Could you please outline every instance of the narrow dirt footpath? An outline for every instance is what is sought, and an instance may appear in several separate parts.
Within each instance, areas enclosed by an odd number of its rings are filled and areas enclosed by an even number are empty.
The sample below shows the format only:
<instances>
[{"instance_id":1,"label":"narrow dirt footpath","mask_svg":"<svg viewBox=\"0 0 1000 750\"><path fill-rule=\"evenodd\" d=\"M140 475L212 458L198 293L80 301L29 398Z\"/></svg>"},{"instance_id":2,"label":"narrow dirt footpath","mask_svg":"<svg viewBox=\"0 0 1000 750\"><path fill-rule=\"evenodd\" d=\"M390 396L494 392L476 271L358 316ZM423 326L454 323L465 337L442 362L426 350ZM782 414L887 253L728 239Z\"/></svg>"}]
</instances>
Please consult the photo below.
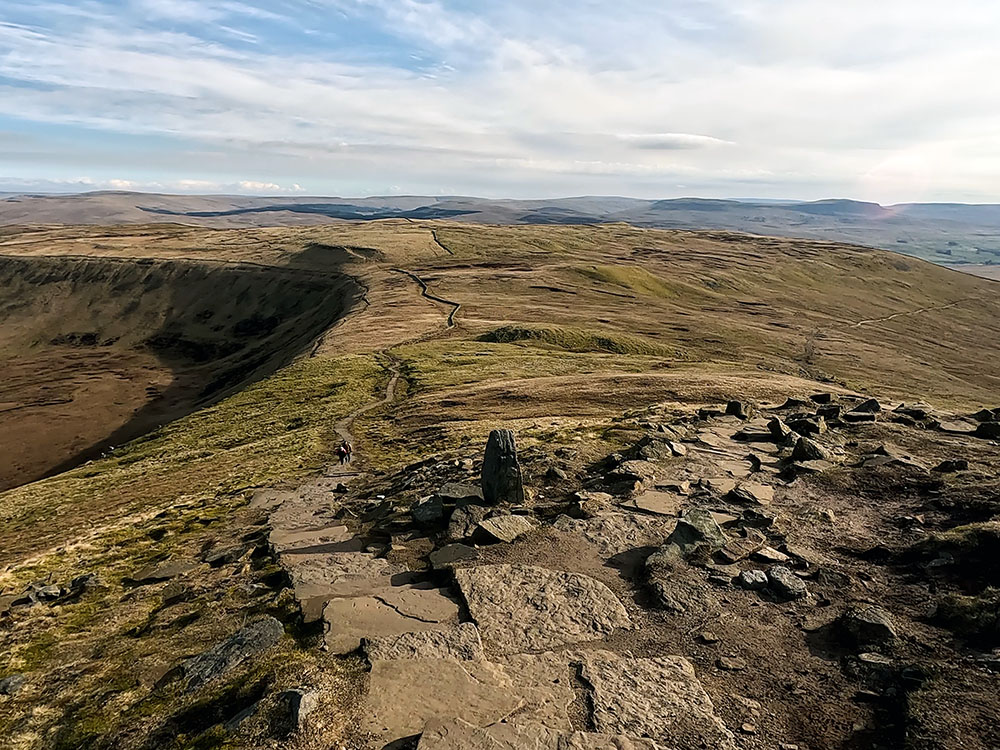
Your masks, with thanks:
<instances>
[{"instance_id":1,"label":"narrow dirt footpath","mask_svg":"<svg viewBox=\"0 0 1000 750\"><path fill-rule=\"evenodd\" d=\"M900 312L887 316L874 319L867 319L854 323L851 327L856 328L875 323L890 321L900 317L922 314L923 313L948 309L959 305L963 303L977 299L977 297L968 297L949 303L943 305L926 307L913 310Z\"/></svg>"},{"instance_id":2,"label":"narrow dirt footpath","mask_svg":"<svg viewBox=\"0 0 1000 750\"><path fill-rule=\"evenodd\" d=\"M340 438L354 446L356 442L352 427L357 418L364 414L395 401L402 362L388 351L400 344L396 344L379 352L380 356L386 357L389 361L387 368L391 375L381 398L362 405L335 423L334 430ZM418 284L423 297L432 301L450 308L442 331L435 331L403 343L414 344L437 336L455 326L455 317L461 307L459 303L440 297L431 293L426 282L415 273L401 268L393 268L392 271L406 275ZM334 476L357 473L350 470L350 464L339 464L328 468L326 472L326 476ZM368 289L365 288L365 302L368 303L367 297Z\"/></svg>"},{"instance_id":3,"label":"narrow dirt footpath","mask_svg":"<svg viewBox=\"0 0 1000 750\"><path fill-rule=\"evenodd\" d=\"M360 416L365 413L395 400L396 389L400 376L400 368L401 364L398 359L392 358L388 367L391 376L387 384L382 398L363 405L337 422L334 429L342 439L352 444L354 443L354 436L351 429L355 420Z\"/></svg>"}]
</instances>

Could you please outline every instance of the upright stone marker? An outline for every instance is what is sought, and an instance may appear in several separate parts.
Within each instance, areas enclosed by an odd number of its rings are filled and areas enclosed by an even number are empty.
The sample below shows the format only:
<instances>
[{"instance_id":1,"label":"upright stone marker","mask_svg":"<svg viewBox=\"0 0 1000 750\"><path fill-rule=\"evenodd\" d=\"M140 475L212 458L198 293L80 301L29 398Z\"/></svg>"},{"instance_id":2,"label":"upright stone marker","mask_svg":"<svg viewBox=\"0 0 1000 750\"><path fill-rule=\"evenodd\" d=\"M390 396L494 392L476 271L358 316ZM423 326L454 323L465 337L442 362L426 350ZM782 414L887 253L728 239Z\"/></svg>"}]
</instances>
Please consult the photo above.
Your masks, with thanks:
<instances>
[{"instance_id":1,"label":"upright stone marker","mask_svg":"<svg viewBox=\"0 0 1000 750\"><path fill-rule=\"evenodd\" d=\"M482 489L485 502L492 505L503 503L519 505L524 503L524 493L520 466L517 458L514 434L511 430L491 430L486 448L482 470Z\"/></svg>"}]
</instances>

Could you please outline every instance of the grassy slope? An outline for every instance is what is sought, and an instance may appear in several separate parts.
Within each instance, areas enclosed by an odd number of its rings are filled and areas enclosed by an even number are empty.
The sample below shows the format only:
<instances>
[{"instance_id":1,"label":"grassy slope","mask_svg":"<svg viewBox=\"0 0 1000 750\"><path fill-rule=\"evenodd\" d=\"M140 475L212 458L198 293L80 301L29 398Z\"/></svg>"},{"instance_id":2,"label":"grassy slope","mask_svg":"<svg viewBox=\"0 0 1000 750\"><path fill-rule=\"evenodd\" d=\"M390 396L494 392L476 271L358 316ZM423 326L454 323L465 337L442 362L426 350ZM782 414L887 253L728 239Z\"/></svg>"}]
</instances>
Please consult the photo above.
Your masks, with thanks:
<instances>
[{"instance_id":1,"label":"grassy slope","mask_svg":"<svg viewBox=\"0 0 1000 750\"><path fill-rule=\"evenodd\" d=\"M333 423L383 389L388 355L401 360L406 381L397 404L363 416L355 430L370 468L390 470L413 458L477 446L488 428L501 423L516 426L527 445L575 445L599 455L618 444L617 420L652 403L703 403L743 396L770 399L821 387L809 379L822 376L852 386L967 407L990 401L1000 388L993 362L1000 361L1000 311L993 284L898 256L830 245L609 227L504 227L436 226L444 251L422 226L390 222L373 225L215 232L183 228L52 230L15 238L19 254L58 252L242 259L262 263L324 265L316 245L371 247L380 255L352 267L369 289L368 306L329 334L318 357L301 361L233 397L125 446L115 454L66 474L0 495L0 548L9 567L0 575L0 588L8 592L35 578L64 582L83 572L99 571L106 588L76 604L31 612L31 622L0 635L0 675L23 670L33 675L32 700L47 707L25 725L19 714L0 705L0 729L17 727L15 747L44 747L55 726L63 725L63 745L129 728L140 735L189 702L171 693L152 700L149 688L157 672L234 630L245 616L286 607L280 592L247 601L240 586L260 583L269 572L250 567L239 582L199 572L187 622L164 619L156 593L126 590L121 579L150 561L176 556L190 559L205 541L240 533L250 519L243 490L314 474L330 457ZM309 658L291 641L271 660L255 666L276 685L286 684ZM445 308L418 296L418 288L390 267L418 272L435 294L462 303L456 330L444 331ZM507 325L544 333L508 342L480 341L483 335ZM857 322L959 301L970 303L853 328ZM332 678L357 666L338 662L325 672ZM239 674L232 679L247 685L255 676Z\"/></svg>"}]
</instances>

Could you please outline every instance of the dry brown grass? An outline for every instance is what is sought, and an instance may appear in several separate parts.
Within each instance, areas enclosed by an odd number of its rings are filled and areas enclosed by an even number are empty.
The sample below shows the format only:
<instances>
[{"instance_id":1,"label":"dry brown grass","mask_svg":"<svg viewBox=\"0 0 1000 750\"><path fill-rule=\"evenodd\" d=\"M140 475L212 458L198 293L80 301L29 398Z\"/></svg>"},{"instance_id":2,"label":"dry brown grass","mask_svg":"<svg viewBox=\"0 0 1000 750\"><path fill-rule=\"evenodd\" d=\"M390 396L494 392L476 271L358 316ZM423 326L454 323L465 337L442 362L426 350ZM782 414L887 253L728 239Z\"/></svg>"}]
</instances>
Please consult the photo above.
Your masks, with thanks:
<instances>
[{"instance_id":1,"label":"dry brown grass","mask_svg":"<svg viewBox=\"0 0 1000 750\"><path fill-rule=\"evenodd\" d=\"M78 568L107 570L114 581L90 620L69 610L49 619L37 644L23 631L6 633L2 645L12 657L0 665L0 674L24 667L36 675L51 674L111 643L99 629L108 609L130 627L153 605L142 597L121 609L121 576L159 554L191 554L206 535L237 534L243 521L240 491L248 486L296 481L329 461L333 423L381 391L390 359L398 361L404 376L397 402L364 415L355 426L364 468L394 471L413 457L477 450L487 429L503 424L517 428L528 445L614 447L616 420L654 405L715 403L731 398L774 400L839 386L957 408L994 405L1000 390L1000 304L994 283L893 254L820 242L781 240L727 234L640 230L620 225L593 227L495 227L396 221L297 228L211 230L177 226L57 228L4 232L0 252L31 256L62 255L209 259L347 272L367 288L365 300L327 332L314 353L238 395L163 428L106 459L0 495L0 547L9 566L0 582L7 591L36 576L63 580ZM75 685L40 679L39 712L22 747L45 747L44 732L71 719L69 707L102 699L99 685L123 676L129 659L172 661L181 647L172 635L117 650L91 676ZM575 332L572 346L558 336L500 344L477 339L507 325ZM205 580L198 601L222 596L220 623L230 630L242 610L225 595L226 582ZM437 296L462 304L453 329L445 327L448 307L420 296L418 286L396 268L417 273ZM133 707L143 687L130 682L110 692L107 705ZM650 345L607 351L591 346L595 336ZM149 535L161 512L172 522L165 543ZM72 628L80 649L53 648ZM192 649L218 634L206 625ZM165 700L152 720L178 707ZM106 714L91 717L108 732ZM0 722L18 719L0 708Z\"/></svg>"}]
</instances>

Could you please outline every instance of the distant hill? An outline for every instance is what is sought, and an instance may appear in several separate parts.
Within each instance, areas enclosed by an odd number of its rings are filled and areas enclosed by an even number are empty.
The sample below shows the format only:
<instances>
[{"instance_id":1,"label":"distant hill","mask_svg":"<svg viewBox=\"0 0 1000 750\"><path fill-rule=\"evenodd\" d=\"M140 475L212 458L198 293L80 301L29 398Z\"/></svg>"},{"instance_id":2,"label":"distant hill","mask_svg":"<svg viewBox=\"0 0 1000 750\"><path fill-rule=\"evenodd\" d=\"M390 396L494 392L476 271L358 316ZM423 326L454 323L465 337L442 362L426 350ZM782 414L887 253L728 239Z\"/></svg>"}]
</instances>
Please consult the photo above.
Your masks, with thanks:
<instances>
[{"instance_id":1,"label":"distant hill","mask_svg":"<svg viewBox=\"0 0 1000 750\"><path fill-rule=\"evenodd\" d=\"M987 269L1000 265L1000 204L900 204L891 206L841 199L801 202L687 198L660 200L591 196L538 200L488 199L458 196L379 196L363 198L303 197L192 196L106 191L72 195L0 194L0 224L71 224L178 223L210 227L291 226L346 221L447 219L492 224L585 224L624 222L640 227L686 229L720 229L764 235L823 239L879 247L948 265L977 265Z\"/></svg>"}]
</instances>

